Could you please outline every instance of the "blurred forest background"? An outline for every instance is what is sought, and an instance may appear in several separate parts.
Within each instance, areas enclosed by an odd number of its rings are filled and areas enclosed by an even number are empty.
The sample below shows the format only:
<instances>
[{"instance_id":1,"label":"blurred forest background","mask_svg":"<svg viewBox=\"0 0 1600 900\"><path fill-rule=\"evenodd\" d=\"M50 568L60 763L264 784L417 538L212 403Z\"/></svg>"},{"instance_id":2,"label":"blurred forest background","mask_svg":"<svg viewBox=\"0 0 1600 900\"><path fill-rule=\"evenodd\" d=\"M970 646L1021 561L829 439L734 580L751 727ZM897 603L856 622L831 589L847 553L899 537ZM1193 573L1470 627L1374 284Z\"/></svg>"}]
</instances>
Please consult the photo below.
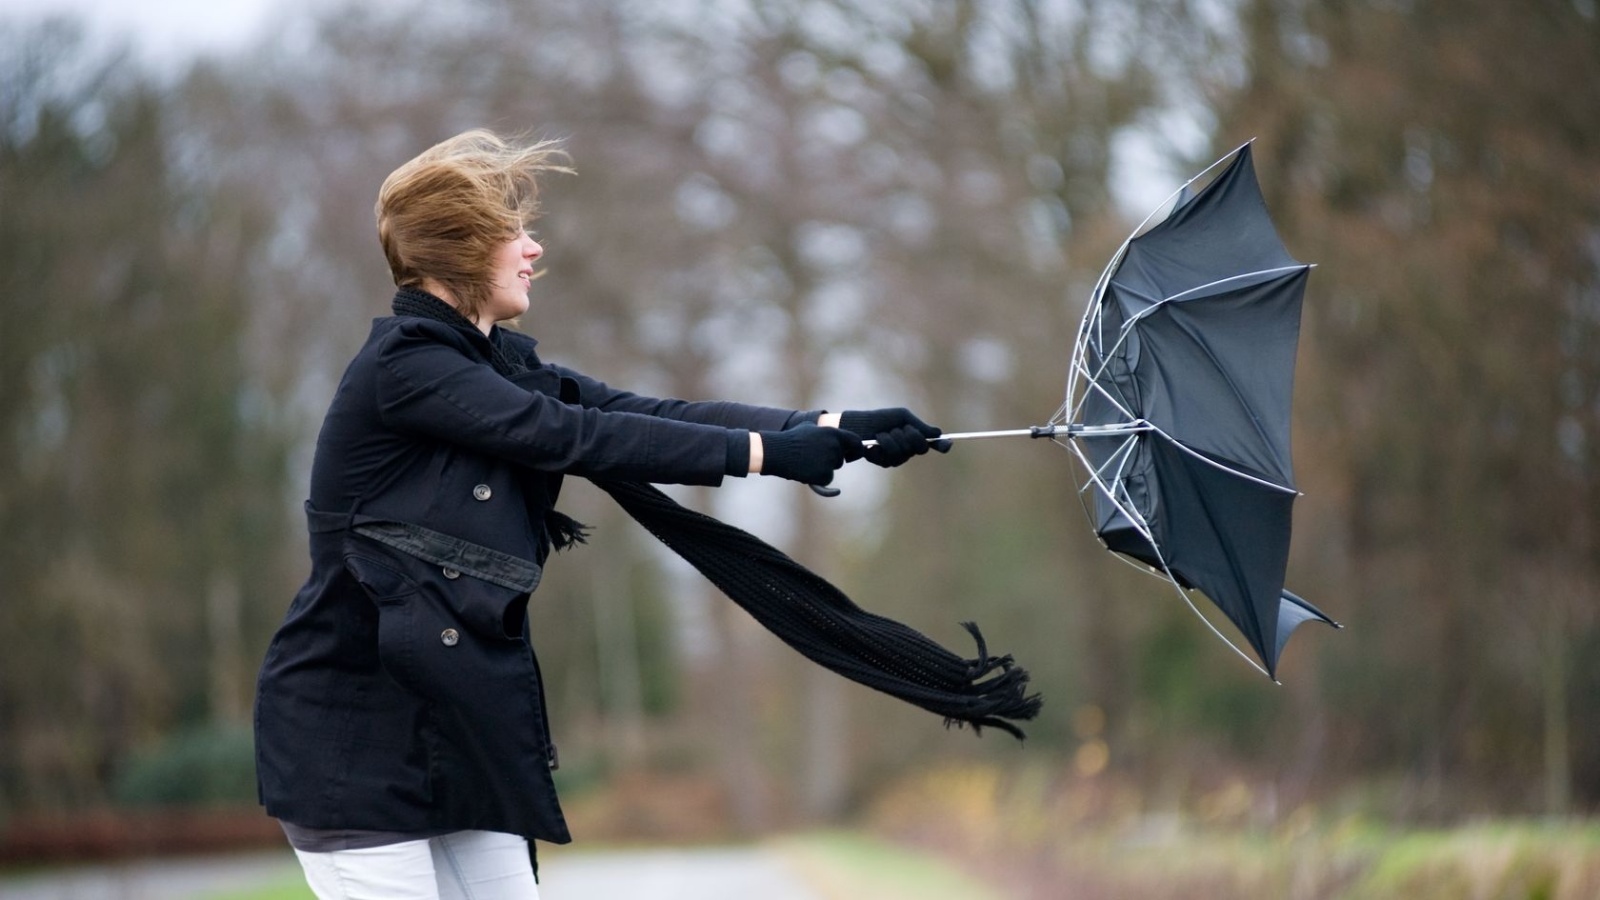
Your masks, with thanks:
<instances>
[{"instance_id":1,"label":"blurred forest background","mask_svg":"<svg viewBox=\"0 0 1600 900\"><path fill-rule=\"evenodd\" d=\"M966 651L965 618L1031 670L1047 704L1025 742L965 732L808 665L675 563L586 484L570 484L563 504L599 534L555 563L530 612L551 697L567 795L597 823L647 825L649 784L673 799L661 826L749 833L893 808L914 779L954 804L967 782L925 773L996 772L1018 796L1096 799L1028 806L1049 824L1094 814L1229 816L1273 826L1310 811L1410 823L1591 813L1600 802L1600 21L1594 0L683 0L466 0L329 4L232 54L161 68L67 20L0 19L0 303L0 818L119 805L254 803L248 724L260 654L306 569L301 511L311 442L334 383L392 291L371 218L377 186L392 168L437 140L474 125L564 139L578 174L550 179L538 235L548 255L522 328L540 338L544 356L645 393L838 409L904 403L952 431L1041 423L1060 401L1071 337L1095 277L1146 208L1215 157L1252 137L1267 201L1294 256L1316 264L1306 302L1295 399L1296 529L1288 584L1348 627L1297 633L1274 686L1226 650L1163 585L1109 559L1087 528L1066 454L1043 441L975 442L890 472L846 470L838 501L755 480L679 496L771 539L870 607Z\"/></svg>"}]
</instances>

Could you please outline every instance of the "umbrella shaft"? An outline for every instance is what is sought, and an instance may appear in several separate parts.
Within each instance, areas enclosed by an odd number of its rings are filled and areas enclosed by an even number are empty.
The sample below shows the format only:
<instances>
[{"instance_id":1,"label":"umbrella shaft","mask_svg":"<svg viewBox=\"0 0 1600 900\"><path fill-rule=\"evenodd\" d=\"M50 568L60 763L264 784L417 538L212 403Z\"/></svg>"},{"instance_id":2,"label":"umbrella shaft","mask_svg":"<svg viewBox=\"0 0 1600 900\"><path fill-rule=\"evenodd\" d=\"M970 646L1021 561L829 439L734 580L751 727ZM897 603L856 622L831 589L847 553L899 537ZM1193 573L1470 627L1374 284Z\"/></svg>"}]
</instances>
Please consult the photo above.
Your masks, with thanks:
<instances>
[{"instance_id":1,"label":"umbrella shaft","mask_svg":"<svg viewBox=\"0 0 1600 900\"><path fill-rule=\"evenodd\" d=\"M1062 425L1052 425L1050 426L1038 426L1022 429L952 433L943 434L940 439L953 440L985 439L1007 437L1050 437L1055 435L1068 433L1068 426Z\"/></svg>"}]
</instances>

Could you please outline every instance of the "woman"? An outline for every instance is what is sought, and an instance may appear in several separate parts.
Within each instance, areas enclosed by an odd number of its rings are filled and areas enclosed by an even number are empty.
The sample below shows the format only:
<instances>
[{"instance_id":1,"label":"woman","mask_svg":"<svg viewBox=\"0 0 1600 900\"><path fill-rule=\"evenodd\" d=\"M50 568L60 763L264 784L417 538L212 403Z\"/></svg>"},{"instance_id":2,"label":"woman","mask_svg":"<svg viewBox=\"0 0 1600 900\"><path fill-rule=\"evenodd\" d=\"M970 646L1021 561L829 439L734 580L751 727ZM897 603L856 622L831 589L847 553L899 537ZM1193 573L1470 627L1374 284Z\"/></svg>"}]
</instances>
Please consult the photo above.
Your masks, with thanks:
<instances>
[{"instance_id":1,"label":"woman","mask_svg":"<svg viewBox=\"0 0 1600 900\"><path fill-rule=\"evenodd\" d=\"M631 394L538 358L533 339L497 326L528 311L528 291L543 249L524 229L536 212L538 175L559 168L549 143L513 144L480 130L447 139L394 171L382 185L376 208L379 237L397 286L392 316L377 319L335 393L317 442L307 506L312 568L268 651L259 679L255 714L259 787L267 812L280 820L319 898L536 898L530 839L570 841L550 774L556 759L525 610L549 552L582 539L578 525L552 509L564 474L643 482L718 485L724 477L762 474L823 486L845 462L864 456L881 466L897 465L927 450L940 431L903 409L831 414L716 402L661 400Z\"/></svg>"}]
</instances>

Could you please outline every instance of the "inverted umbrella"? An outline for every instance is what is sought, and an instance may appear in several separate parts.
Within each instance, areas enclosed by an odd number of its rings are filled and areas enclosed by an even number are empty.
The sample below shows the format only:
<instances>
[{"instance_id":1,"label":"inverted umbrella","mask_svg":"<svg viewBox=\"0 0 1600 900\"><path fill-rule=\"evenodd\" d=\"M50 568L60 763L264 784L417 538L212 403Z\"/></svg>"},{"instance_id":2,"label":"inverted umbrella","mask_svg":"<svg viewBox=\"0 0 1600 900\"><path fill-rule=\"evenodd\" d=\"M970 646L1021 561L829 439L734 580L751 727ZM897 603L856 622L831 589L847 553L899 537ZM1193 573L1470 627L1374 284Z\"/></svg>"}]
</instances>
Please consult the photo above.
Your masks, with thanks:
<instances>
[{"instance_id":1,"label":"inverted umbrella","mask_svg":"<svg viewBox=\"0 0 1600 900\"><path fill-rule=\"evenodd\" d=\"M1192 603L1187 592L1198 588L1235 625L1261 661L1258 667L1273 678L1284 643L1299 624L1315 620L1339 627L1321 611L1284 588L1291 529L1291 507L1296 496L1290 456L1290 405L1302 301L1310 267L1290 257L1270 220L1246 143L1186 183L1124 242L1096 284L1076 339L1065 401L1047 425L1021 430L946 435L950 439L1022 435L1051 438L1071 450L1088 474L1082 493L1092 493L1091 520L1104 545L1169 580L1211 630L1234 646ZM1198 192L1191 187L1226 162L1227 166ZM1167 216L1144 230L1170 204Z\"/></svg>"}]
</instances>

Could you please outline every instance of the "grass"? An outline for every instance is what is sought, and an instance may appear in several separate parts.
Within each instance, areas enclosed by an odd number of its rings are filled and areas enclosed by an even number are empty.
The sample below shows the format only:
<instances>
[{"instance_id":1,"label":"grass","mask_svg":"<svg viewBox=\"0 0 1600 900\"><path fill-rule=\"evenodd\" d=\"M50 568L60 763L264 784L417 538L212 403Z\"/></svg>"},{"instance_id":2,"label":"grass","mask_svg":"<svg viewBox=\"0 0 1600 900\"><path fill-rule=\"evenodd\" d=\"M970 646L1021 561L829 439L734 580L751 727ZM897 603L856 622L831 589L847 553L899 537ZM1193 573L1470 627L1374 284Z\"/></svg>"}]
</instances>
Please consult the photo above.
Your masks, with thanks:
<instances>
[{"instance_id":1,"label":"grass","mask_svg":"<svg viewBox=\"0 0 1600 900\"><path fill-rule=\"evenodd\" d=\"M1600 896L1600 823L1584 819L1552 821L1517 819L1471 821L1447 828L1409 828L1338 805L1320 808L1309 803L1280 812L1271 795L1237 783L1222 786L1183 805L1153 803L1135 786L1063 777L1042 785L1026 771L967 764L923 773L884 793L868 816L872 829L894 841L931 849L1001 882L1008 897L1228 900L1464 900L1592 900Z\"/></svg>"},{"instance_id":2,"label":"grass","mask_svg":"<svg viewBox=\"0 0 1600 900\"><path fill-rule=\"evenodd\" d=\"M1349 845L1366 848L1372 862L1349 892L1349 896L1414 897L1480 896L1548 900L1570 897L1592 897L1600 893L1600 826L1587 823L1560 824L1499 822L1470 825L1458 829L1397 832L1379 830L1349 837Z\"/></svg>"},{"instance_id":3,"label":"grass","mask_svg":"<svg viewBox=\"0 0 1600 900\"><path fill-rule=\"evenodd\" d=\"M835 831L804 834L782 839L773 844L780 854L805 877L807 884L828 900L854 900L868 896L874 900L1002 900L1003 896L938 857L856 832Z\"/></svg>"},{"instance_id":4,"label":"grass","mask_svg":"<svg viewBox=\"0 0 1600 900\"><path fill-rule=\"evenodd\" d=\"M1231 830L1186 829L1149 842L1129 843L1125 836L1080 831L1063 833L1032 885L1018 885L1017 895L1037 896L1032 888L1041 882L1095 885L1095 891L1084 896L1227 898L1231 900L1302 897L1330 900L1459 900L1464 897L1503 900L1584 900L1600 896L1600 838L1594 825L1521 822L1463 826L1455 829L1412 831L1390 827L1335 824L1293 836L1251 829Z\"/></svg>"},{"instance_id":5,"label":"grass","mask_svg":"<svg viewBox=\"0 0 1600 900\"><path fill-rule=\"evenodd\" d=\"M301 876L294 875L277 882L243 891L220 893L207 898L207 900L316 900L314 895Z\"/></svg>"}]
</instances>

